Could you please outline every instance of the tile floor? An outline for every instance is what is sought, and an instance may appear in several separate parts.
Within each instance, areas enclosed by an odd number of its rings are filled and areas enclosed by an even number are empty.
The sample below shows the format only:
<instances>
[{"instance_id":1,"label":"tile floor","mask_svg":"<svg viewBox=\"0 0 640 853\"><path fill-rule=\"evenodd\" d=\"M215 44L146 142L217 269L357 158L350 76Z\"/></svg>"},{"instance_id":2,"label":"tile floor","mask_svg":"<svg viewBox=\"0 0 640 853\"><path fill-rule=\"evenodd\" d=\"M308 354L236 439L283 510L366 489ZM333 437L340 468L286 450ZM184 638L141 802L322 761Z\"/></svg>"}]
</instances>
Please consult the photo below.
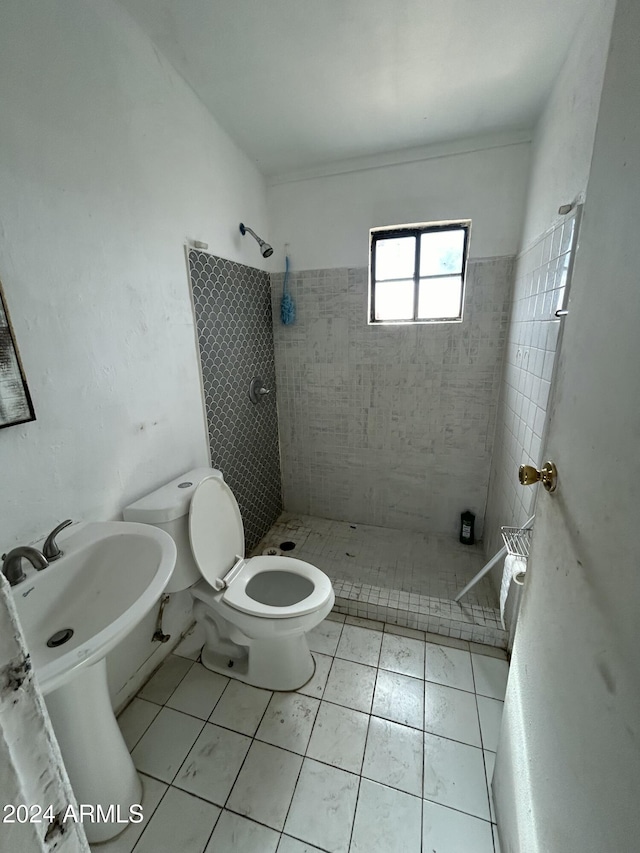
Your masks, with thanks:
<instances>
[{"instance_id":1,"label":"tile floor","mask_svg":"<svg viewBox=\"0 0 640 853\"><path fill-rule=\"evenodd\" d=\"M307 636L317 664L314 678L297 692L280 693L257 689L205 670L197 660L201 641L195 630L171 654L118 719L144 784L144 824L129 827L117 840L95 846L96 853L295 853L499 853L489 787L509 666L500 650L334 613Z\"/></svg>"},{"instance_id":2,"label":"tile floor","mask_svg":"<svg viewBox=\"0 0 640 853\"><path fill-rule=\"evenodd\" d=\"M454 538L318 518L284 512L268 532L254 552L270 546L278 547L282 541L295 541L295 556L312 562L332 577L339 577L348 581L393 588L403 592L452 599L487 562L481 544L465 547ZM497 594L486 578L470 592L468 598L469 603L487 606L497 606Z\"/></svg>"},{"instance_id":3,"label":"tile floor","mask_svg":"<svg viewBox=\"0 0 640 853\"><path fill-rule=\"evenodd\" d=\"M254 555L279 546L284 542L293 543L295 547L285 553L313 563L331 578L336 596L335 609L343 613L420 629L444 635L502 647L507 646L507 634L501 626L497 595L488 578L482 579L458 605L453 598L484 565L486 561L481 545L463 546L455 538L341 522L284 512L254 550Z\"/></svg>"}]
</instances>

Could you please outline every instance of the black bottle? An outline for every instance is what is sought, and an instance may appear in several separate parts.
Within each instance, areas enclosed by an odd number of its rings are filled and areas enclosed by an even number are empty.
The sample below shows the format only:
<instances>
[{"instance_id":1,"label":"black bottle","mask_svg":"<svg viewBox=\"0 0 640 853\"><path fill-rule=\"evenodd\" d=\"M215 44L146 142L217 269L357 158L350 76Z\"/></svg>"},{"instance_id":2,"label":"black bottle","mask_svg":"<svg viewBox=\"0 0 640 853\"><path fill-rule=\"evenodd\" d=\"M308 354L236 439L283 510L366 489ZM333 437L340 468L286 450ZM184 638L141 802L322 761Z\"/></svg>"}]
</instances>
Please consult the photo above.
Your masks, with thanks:
<instances>
[{"instance_id":1,"label":"black bottle","mask_svg":"<svg viewBox=\"0 0 640 853\"><path fill-rule=\"evenodd\" d=\"M471 512L467 510L461 514L460 541L462 544L473 545L475 541L474 531L475 515Z\"/></svg>"}]
</instances>

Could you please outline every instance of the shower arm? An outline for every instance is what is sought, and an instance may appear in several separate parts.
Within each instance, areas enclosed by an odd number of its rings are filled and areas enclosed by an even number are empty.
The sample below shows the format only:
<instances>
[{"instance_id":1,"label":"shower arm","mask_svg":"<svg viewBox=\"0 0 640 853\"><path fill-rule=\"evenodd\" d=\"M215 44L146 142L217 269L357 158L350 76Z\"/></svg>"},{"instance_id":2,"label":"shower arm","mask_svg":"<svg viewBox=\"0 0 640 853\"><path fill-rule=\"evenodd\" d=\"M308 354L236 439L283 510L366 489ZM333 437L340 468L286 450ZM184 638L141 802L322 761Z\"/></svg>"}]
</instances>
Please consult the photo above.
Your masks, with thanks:
<instances>
[{"instance_id":1,"label":"shower arm","mask_svg":"<svg viewBox=\"0 0 640 853\"><path fill-rule=\"evenodd\" d=\"M261 253L264 258L270 257L273 253L273 248L263 240L249 227L240 222L239 229L243 237L248 231L258 243Z\"/></svg>"},{"instance_id":2,"label":"shower arm","mask_svg":"<svg viewBox=\"0 0 640 853\"><path fill-rule=\"evenodd\" d=\"M240 230L244 237L247 232L253 236L255 240L259 242L263 242L253 230L249 227L241 223L240 226Z\"/></svg>"}]
</instances>

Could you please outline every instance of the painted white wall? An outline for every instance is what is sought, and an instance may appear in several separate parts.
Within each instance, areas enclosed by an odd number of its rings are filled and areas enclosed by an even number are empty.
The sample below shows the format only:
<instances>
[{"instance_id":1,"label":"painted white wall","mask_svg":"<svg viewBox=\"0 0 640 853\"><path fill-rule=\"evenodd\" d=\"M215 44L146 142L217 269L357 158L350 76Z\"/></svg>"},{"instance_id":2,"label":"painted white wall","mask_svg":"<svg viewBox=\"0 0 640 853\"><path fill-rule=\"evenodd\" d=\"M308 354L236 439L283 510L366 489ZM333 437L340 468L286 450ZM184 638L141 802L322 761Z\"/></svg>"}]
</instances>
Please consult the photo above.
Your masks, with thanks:
<instances>
[{"instance_id":1,"label":"painted white wall","mask_svg":"<svg viewBox=\"0 0 640 853\"><path fill-rule=\"evenodd\" d=\"M37 415L36 422L0 431L0 461L3 501L0 517L0 544L3 550L36 540L64 518L101 520L118 517L122 506L191 467L209 462L197 354L183 245L187 237L206 241L215 254L256 266L263 262L254 240L242 239L237 226L242 219L268 239L264 180L125 11L111 0L68 0L63 4L44 4L31 0L6 0L0 14L0 274ZM134 645L124 669L138 664L150 647Z\"/></svg>"},{"instance_id":2,"label":"painted white wall","mask_svg":"<svg viewBox=\"0 0 640 853\"><path fill-rule=\"evenodd\" d=\"M61 7L16 1L3 4L0 32L0 80L2 103L0 272L37 414L37 422L0 432L4 494L12 498L0 518L0 541L4 547L36 538L62 517L107 518L117 516L122 505L190 465L206 463L207 453L183 243L189 237L205 240L216 254L257 266L262 259L255 244L238 234L238 221L245 219L267 236L263 179L132 21L115 3L73 0Z\"/></svg>"},{"instance_id":3,"label":"painted white wall","mask_svg":"<svg viewBox=\"0 0 640 853\"><path fill-rule=\"evenodd\" d=\"M493 148L488 140L481 140L477 149L459 151L459 146L443 146L422 152L421 159L408 162L389 163L388 158L368 158L362 161L355 160L338 173L274 184L267 189L272 240L278 259L278 269L284 269L284 244L288 243L293 270L368 266L369 231L371 227L447 219L472 219L471 257L476 258L516 254L520 238L529 166L529 143L516 138L513 143L497 140Z\"/></svg>"},{"instance_id":4,"label":"painted white wall","mask_svg":"<svg viewBox=\"0 0 640 853\"><path fill-rule=\"evenodd\" d=\"M616 0L591 0L588 10L570 46L567 57L535 130L532 147L531 170L520 250L525 250L558 219L558 208L564 204L584 200L589 174L597 118L614 8Z\"/></svg>"},{"instance_id":5,"label":"painted white wall","mask_svg":"<svg viewBox=\"0 0 640 853\"><path fill-rule=\"evenodd\" d=\"M637 532L640 414L640 357L638 271L640 267L640 244L637 238L637 212L640 195L640 66L637 61L640 6L635 0L618 0L603 90L580 241L578 247L545 456L556 461L559 473L559 493L540 496L527 583L516 637L494 778L494 795L503 853L592 853L637 851L640 828L637 793L640 788L640 673L637 660L640 589Z\"/></svg>"},{"instance_id":6,"label":"painted white wall","mask_svg":"<svg viewBox=\"0 0 640 853\"><path fill-rule=\"evenodd\" d=\"M518 338L523 320L533 320L520 314L525 303L520 302L523 269L529 264L530 250L549 231L561 227L566 218L557 213L561 204L585 200L615 0L594 0L573 41L562 69L535 130L531 154L531 166L519 255L516 261L515 283L507 333L508 349ZM499 529L501 525L521 525L531 515L527 499L518 499L515 479L517 472L505 441L514 422L508 383L509 364L506 362L496 422L496 434L486 515L485 542L490 556L502 545ZM541 459L529 460L522 435L512 448L519 464L527 460L537 465ZM490 574L494 587L499 590L502 570L500 565ZM532 334L538 338L542 326L531 323ZM537 435L543 435L546 419L537 425ZM531 342L527 338L527 346L522 351L528 362ZM527 425L533 431L536 426L533 422Z\"/></svg>"}]
</instances>

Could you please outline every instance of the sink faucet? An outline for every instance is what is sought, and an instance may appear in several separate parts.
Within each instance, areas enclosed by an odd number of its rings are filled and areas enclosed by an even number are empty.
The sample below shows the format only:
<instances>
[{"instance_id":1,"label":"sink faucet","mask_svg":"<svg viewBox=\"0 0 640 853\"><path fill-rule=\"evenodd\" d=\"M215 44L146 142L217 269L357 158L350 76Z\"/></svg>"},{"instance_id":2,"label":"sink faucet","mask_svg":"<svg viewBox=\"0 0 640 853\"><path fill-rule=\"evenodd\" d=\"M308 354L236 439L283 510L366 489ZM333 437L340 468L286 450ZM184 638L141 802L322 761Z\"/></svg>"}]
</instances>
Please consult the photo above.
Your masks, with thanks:
<instances>
[{"instance_id":1,"label":"sink faucet","mask_svg":"<svg viewBox=\"0 0 640 853\"><path fill-rule=\"evenodd\" d=\"M54 529L48 536L44 544L42 553L49 562L53 562L63 555L63 553L58 546L55 538L63 529L72 524L72 519L67 519L57 526Z\"/></svg>"},{"instance_id":2,"label":"sink faucet","mask_svg":"<svg viewBox=\"0 0 640 853\"><path fill-rule=\"evenodd\" d=\"M2 573L5 575L11 586L15 586L27 577L22 567L22 558L26 558L39 571L47 567L49 564L47 559L42 552L30 546L19 546L7 553L2 555Z\"/></svg>"}]
</instances>

